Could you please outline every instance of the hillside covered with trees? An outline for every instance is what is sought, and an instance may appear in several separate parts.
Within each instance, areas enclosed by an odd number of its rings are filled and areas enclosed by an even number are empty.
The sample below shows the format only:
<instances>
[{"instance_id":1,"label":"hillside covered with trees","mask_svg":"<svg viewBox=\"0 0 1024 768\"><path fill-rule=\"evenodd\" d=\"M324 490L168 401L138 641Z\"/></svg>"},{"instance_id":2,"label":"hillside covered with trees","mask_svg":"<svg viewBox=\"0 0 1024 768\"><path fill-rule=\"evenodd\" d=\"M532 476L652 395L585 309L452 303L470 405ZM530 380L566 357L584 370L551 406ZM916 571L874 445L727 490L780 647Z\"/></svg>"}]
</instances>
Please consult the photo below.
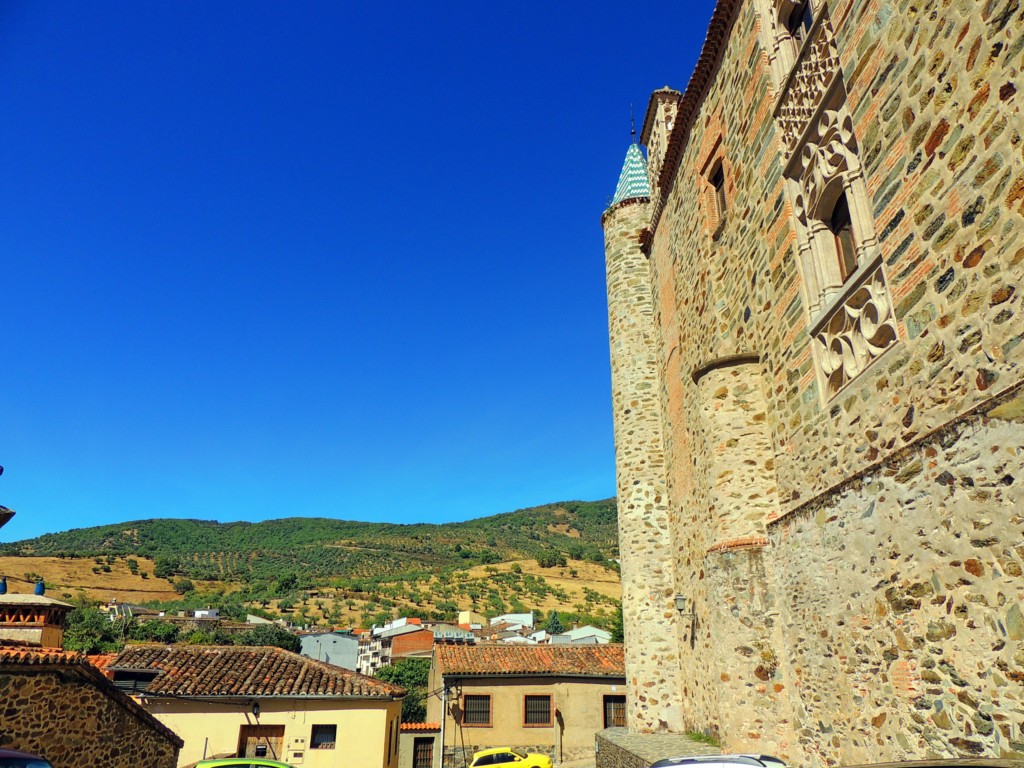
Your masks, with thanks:
<instances>
[{"instance_id":1,"label":"hillside covered with trees","mask_svg":"<svg viewBox=\"0 0 1024 768\"><path fill-rule=\"evenodd\" d=\"M287 617L303 625L370 625L401 614L452 621L460 608L493 615L511 611L560 611L566 618L607 624L618 611L616 511L615 499L601 501L556 503L459 523L402 525L354 522L321 518L291 518L254 523L167 519L143 520L67 531L0 545L0 557L16 559L25 576L45 576L58 597L119 597L134 577L136 599L162 588L163 596L145 603L171 610L217 605L227 615L241 618L248 612ZM85 578L47 576L45 562L66 564L76 559ZM107 580L110 592L96 588Z\"/></svg>"}]
</instances>

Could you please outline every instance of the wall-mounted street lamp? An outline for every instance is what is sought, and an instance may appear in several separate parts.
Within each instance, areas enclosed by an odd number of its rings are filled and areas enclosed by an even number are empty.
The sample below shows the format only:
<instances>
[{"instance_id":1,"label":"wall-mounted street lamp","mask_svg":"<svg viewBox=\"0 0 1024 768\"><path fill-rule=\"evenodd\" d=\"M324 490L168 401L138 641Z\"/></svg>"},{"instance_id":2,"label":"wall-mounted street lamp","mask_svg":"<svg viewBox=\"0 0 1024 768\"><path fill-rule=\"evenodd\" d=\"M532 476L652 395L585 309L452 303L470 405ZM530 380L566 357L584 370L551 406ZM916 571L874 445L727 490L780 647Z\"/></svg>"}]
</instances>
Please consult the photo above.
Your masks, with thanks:
<instances>
[{"instance_id":1,"label":"wall-mounted street lamp","mask_svg":"<svg viewBox=\"0 0 1024 768\"><path fill-rule=\"evenodd\" d=\"M687 612L688 598L681 594L676 594L674 598L674 604L681 617L695 619L696 615L691 603L691 609Z\"/></svg>"}]
</instances>

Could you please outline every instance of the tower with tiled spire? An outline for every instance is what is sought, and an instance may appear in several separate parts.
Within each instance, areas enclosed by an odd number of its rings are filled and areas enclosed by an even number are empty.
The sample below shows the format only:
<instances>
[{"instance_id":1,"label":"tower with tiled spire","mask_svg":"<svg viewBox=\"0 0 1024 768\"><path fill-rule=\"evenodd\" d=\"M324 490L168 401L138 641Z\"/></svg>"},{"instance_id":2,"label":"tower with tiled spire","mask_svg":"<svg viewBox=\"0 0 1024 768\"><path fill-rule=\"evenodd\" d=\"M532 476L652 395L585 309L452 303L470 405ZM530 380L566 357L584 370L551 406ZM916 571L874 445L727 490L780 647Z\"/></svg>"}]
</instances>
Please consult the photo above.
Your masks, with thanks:
<instances>
[{"instance_id":1,"label":"tower with tiled spire","mask_svg":"<svg viewBox=\"0 0 1024 768\"><path fill-rule=\"evenodd\" d=\"M671 538L665 468L665 443L661 418L661 370L657 356L656 326L650 265L644 250L650 222L651 192L646 160L633 134L611 204L602 216L605 246L617 484L617 492L626 654L628 726L637 731L680 730L682 724L677 679L679 669L677 627L679 615L674 606L674 577L664 555L665 543Z\"/></svg>"}]
</instances>

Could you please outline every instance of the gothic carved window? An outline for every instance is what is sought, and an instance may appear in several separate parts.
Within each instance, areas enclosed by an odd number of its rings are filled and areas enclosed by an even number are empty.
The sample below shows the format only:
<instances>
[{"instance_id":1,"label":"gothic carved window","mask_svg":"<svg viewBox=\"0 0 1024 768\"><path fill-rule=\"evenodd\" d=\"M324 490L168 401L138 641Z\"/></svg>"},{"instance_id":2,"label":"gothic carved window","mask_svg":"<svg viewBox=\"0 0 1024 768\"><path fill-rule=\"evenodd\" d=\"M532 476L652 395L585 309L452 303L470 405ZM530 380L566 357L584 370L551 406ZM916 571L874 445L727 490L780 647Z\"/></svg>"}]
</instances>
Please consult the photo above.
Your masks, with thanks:
<instances>
[{"instance_id":1,"label":"gothic carved window","mask_svg":"<svg viewBox=\"0 0 1024 768\"><path fill-rule=\"evenodd\" d=\"M799 258L811 323L810 329L826 398L834 397L898 340L895 317L884 273L851 115L847 109L845 88L840 78L824 95L824 102L791 154L786 169L796 223Z\"/></svg>"}]
</instances>

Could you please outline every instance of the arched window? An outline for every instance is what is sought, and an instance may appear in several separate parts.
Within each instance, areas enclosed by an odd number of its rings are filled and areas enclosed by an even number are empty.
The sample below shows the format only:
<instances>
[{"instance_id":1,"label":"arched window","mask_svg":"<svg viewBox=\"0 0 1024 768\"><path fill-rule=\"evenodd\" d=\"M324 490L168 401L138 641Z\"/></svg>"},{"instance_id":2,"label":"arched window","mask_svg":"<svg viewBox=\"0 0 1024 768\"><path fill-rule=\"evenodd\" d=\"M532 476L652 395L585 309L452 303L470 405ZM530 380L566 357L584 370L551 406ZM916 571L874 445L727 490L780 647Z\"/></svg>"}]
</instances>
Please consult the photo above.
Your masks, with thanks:
<instances>
[{"instance_id":1,"label":"arched window","mask_svg":"<svg viewBox=\"0 0 1024 768\"><path fill-rule=\"evenodd\" d=\"M856 244L854 239L852 220L845 192L837 199L827 226L833 235L841 279L845 283L857 268Z\"/></svg>"}]
</instances>

